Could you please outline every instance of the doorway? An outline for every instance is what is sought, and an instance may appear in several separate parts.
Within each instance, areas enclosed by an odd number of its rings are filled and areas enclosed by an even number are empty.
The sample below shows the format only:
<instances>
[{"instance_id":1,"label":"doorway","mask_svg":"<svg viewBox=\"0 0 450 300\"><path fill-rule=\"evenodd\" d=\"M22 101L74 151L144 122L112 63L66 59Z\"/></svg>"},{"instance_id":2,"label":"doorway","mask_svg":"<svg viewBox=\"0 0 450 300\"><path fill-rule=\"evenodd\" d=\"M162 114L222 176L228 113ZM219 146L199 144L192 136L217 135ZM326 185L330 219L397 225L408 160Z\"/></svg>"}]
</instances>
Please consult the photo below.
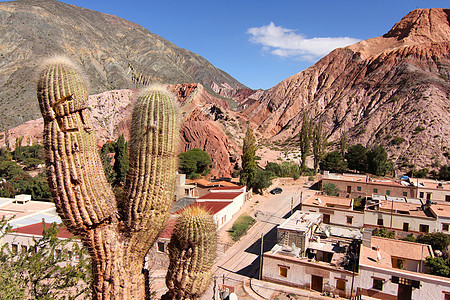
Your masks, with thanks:
<instances>
[{"instance_id":1,"label":"doorway","mask_svg":"<svg viewBox=\"0 0 450 300\"><path fill-rule=\"evenodd\" d=\"M409 285L399 284L398 289L398 300L411 300L412 298L412 286Z\"/></svg>"},{"instance_id":2,"label":"doorway","mask_svg":"<svg viewBox=\"0 0 450 300\"><path fill-rule=\"evenodd\" d=\"M312 275L311 282L311 289L316 291L321 292L323 291L323 277Z\"/></svg>"}]
</instances>

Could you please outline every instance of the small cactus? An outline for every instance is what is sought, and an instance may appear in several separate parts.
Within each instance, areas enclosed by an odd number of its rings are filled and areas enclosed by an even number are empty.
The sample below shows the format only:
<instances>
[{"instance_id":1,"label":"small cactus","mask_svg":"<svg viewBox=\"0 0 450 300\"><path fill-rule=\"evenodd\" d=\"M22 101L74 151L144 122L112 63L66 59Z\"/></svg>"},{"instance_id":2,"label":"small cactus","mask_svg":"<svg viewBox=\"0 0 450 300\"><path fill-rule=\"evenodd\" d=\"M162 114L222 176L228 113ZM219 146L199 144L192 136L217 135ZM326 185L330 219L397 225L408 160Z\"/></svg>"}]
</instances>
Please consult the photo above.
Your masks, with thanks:
<instances>
[{"instance_id":1,"label":"small cactus","mask_svg":"<svg viewBox=\"0 0 450 300\"><path fill-rule=\"evenodd\" d=\"M201 207L194 204L184 210L178 218L169 246L169 253L170 263L166 278L166 284L169 290L163 297L165 299L198 299L208 286L211 278L211 268L214 261L216 249L216 226L211 215Z\"/></svg>"},{"instance_id":2,"label":"small cactus","mask_svg":"<svg viewBox=\"0 0 450 300\"><path fill-rule=\"evenodd\" d=\"M40 73L37 88L37 94L44 121L44 145L46 152L46 160L48 181L57 210L67 228L74 234L79 236L90 253L93 270L93 299L143 299L148 296L142 271L145 256L165 224L174 198L174 186L177 167L178 116L174 100L167 92L160 89L151 89L144 91L137 101L133 114L130 147L130 168L126 181L124 198L116 200L111 188L106 179L97 148L97 144L91 123L89 110L86 105L88 94L82 77L74 64L65 59L54 59L47 62Z\"/></svg>"}]
</instances>

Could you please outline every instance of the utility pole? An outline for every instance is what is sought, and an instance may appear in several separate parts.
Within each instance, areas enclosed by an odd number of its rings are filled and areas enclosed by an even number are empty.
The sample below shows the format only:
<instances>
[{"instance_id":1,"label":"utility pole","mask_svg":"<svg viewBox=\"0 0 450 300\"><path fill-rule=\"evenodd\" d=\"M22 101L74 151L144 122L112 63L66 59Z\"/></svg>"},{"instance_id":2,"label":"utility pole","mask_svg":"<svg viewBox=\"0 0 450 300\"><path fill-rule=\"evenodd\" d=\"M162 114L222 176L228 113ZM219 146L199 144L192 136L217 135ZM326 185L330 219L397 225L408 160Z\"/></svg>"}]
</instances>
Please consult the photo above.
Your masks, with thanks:
<instances>
[{"instance_id":1,"label":"utility pole","mask_svg":"<svg viewBox=\"0 0 450 300\"><path fill-rule=\"evenodd\" d=\"M259 280L262 280L262 275L263 259L263 234L261 234L261 242L260 259L259 276Z\"/></svg>"},{"instance_id":2,"label":"utility pole","mask_svg":"<svg viewBox=\"0 0 450 300\"><path fill-rule=\"evenodd\" d=\"M292 195L291 202L291 209L290 216L292 216L293 212L293 206L294 198Z\"/></svg>"}]
</instances>

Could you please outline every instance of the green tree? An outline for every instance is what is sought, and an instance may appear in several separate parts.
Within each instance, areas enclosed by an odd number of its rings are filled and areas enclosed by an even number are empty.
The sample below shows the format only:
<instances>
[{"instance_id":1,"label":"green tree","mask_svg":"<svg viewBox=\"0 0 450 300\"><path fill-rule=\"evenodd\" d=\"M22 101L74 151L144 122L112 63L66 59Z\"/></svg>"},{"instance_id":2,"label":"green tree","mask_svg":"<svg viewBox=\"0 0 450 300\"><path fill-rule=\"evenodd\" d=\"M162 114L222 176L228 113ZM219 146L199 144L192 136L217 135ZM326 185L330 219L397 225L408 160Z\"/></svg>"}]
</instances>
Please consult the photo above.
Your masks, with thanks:
<instances>
[{"instance_id":1,"label":"green tree","mask_svg":"<svg viewBox=\"0 0 450 300\"><path fill-rule=\"evenodd\" d=\"M32 244L27 249L22 248L17 251L10 250L8 244L3 245L0 252L0 299L76 299L89 293L91 276L90 273L90 267L88 263L87 252L76 243L70 244L74 239L60 239L57 237L60 227L54 223L47 227L43 221L43 229L42 238L34 239ZM11 231L7 224L7 220L4 217L0 222L0 232L2 232L2 236Z\"/></svg>"},{"instance_id":2,"label":"green tree","mask_svg":"<svg viewBox=\"0 0 450 300\"><path fill-rule=\"evenodd\" d=\"M448 247L450 244L450 237L444 233L440 232L434 232L436 233L431 233L419 235L416 239L416 243L428 244L432 246L433 250L438 250L444 253L448 253Z\"/></svg>"},{"instance_id":3,"label":"green tree","mask_svg":"<svg viewBox=\"0 0 450 300\"><path fill-rule=\"evenodd\" d=\"M104 144L100 150L100 157L108 182L113 183L115 180L115 173L113 170L113 166L111 165L112 159L110 155L112 153L114 153L114 144L109 141Z\"/></svg>"},{"instance_id":4,"label":"green tree","mask_svg":"<svg viewBox=\"0 0 450 300\"><path fill-rule=\"evenodd\" d=\"M312 134L312 146L314 162L314 168L315 172L317 172L319 164L323 158L325 154L325 150L327 146L327 137L325 132L323 132L323 122L319 121L317 125L314 128Z\"/></svg>"},{"instance_id":5,"label":"green tree","mask_svg":"<svg viewBox=\"0 0 450 300\"><path fill-rule=\"evenodd\" d=\"M127 143L124 138L123 134L119 136L114 146L115 155L114 158L115 159L113 169L115 173L115 180L114 185L120 186L124 184L129 167L128 147L128 143Z\"/></svg>"},{"instance_id":6,"label":"green tree","mask_svg":"<svg viewBox=\"0 0 450 300\"><path fill-rule=\"evenodd\" d=\"M332 152L327 153L322 161L321 160L320 166L321 170L327 170L331 172L336 172L341 173L346 171L347 169L347 164L340 152L336 151L332 151Z\"/></svg>"},{"instance_id":7,"label":"green tree","mask_svg":"<svg viewBox=\"0 0 450 300\"><path fill-rule=\"evenodd\" d=\"M341 155L344 157L347 150L348 137L347 136L347 131L344 131L342 135L341 136L339 143L339 147Z\"/></svg>"},{"instance_id":8,"label":"green tree","mask_svg":"<svg viewBox=\"0 0 450 300\"><path fill-rule=\"evenodd\" d=\"M345 159L347 160L348 168L351 170L355 170L361 172L366 172L367 168L367 150L362 144L358 143L358 144L348 147L348 149L346 153L345 154Z\"/></svg>"},{"instance_id":9,"label":"green tree","mask_svg":"<svg viewBox=\"0 0 450 300\"><path fill-rule=\"evenodd\" d=\"M311 154L311 143L312 127L312 123L309 118L305 113L303 117L302 125L301 129L299 133L299 145L301 153L301 166L302 174L306 169L306 161L307 157Z\"/></svg>"},{"instance_id":10,"label":"green tree","mask_svg":"<svg viewBox=\"0 0 450 300\"><path fill-rule=\"evenodd\" d=\"M430 256L426 259L425 263L429 268L430 269L429 273L434 275L446 277L450 277L450 261L441 257L432 257Z\"/></svg>"},{"instance_id":11,"label":"green tree","mask_svg":"<svg viewBox=\"0 0 450 300\"><path fill-rule=\"evenodd\" d=\"M385 228L380 228L382 229L375 229L372 233L373 236L377 236L381 237L394 239L395 237L395 232L393 231L389 231Z\"/></svg>"},{"instance_id":12,"label":"green tree","mask_svg":"<svg viewBox=\"0 0 450 300\"><path fill-rule=\"evenodd\" d=\"M243 141L243 153L241 157L242 163L242 168L240 176L240 181L242 185L247 185L248 189L253 188L256 179L257 171L257 166L255 156L256 158L256 141L252 131L249 126Z\"/></svg>"},{"instance_id":13,"label":"green tree","mask_svg":"<svg viewBox=\"0 0 450 300\"><path fill-rule=\"evenodd\" d=\"M262 194L263 190L267 188L271 185L271 182L272 176L270 172L267 172L260 169L256 169L255 179L252 185L252 188L255 193Z\"/></svg>"},{"instance_id":14,"label":"green tree","mask_svg":"<svg viewBox=\"0 0 450 300\"><path fill-rule=\"evenodd\" d=\"M197 178L200 174L204 176L210 172L211 168L212 161L209 154L205 151L198 148L195 148L183 153L178 154L179 162L179 169L181 173L186 174L188 178Z\"/></svg>"},{"instance_id":15,"label":"green tree","mask_svg":"<svg viewBox=\"0 0 450 300\"><path fill-rule=\"evenodd\" d=\"M331 196L338 196L339 194L339 188L335 185L332 183L327 183L322 186L322 190L324 191L326 195Z\"/></svg>"},{"instance_id":16,"label":"green tree","mask_svg":"<svg viewBox=\"0 0 450 300\"><path fill-rule=\"evenodd\" d=\"M450 180L450 166L446 165L445 165L441 167L439 171L438 176L440 180Z\"/></svg>"},{"instance_id":17,"label":"green tree","mask_svg":"<svg viewBox=\"0 0 450 300\"><path fill-rule=\"evenodd\" d=\"M384 176L388 170L389 168L388 160L388 156L386 151L382 145L374 145L367 153L367 171L372 174L379 176Z\"/></svg>"}]
</instances>

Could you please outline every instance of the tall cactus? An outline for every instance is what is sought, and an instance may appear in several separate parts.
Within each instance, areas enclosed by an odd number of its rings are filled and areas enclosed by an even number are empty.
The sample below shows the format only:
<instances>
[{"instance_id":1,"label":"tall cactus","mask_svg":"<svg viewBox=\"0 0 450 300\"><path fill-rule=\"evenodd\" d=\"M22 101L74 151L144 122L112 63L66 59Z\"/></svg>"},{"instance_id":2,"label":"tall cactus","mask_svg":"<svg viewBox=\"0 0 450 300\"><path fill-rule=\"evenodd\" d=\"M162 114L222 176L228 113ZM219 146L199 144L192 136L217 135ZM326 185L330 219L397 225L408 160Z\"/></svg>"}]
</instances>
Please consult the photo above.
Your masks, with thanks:
<instances>
[{"instance_id":1,"label":"tall cactus","mask_svg":"<svg viewBox=\"0 0 450 300\"><path fill-rule=\"evenodd\" d=\"M130 147L130 170L127 177L124 198L116 200L111 188L106 179L98 153L96 139L92 129L89 110L86 105L88 95L83 78L70 61L58 58L47 61L44 65L38 79L37 94L44 121L44 141L48 181L57 210L67 228L74 234L79 236L90 252L93 268L93 299L144 299L146 292L142 270L144 258L149 249L166 222L173 199L177 159L176 154L178 135L178 118L173 98L166 92L155 89L145 91L139 98L133 112Z\"/></svg>"},{"instance_id":2,"label":"tall cactus","mask_svg":"<svg viewBox=\"0 0 450 300\"><path fill-rule=\"evenodd\" d=\"M170 263L166 278L166 284L169 290L162 299L198 299L208 286L211 276L211 268L214 262L216 247L216 227L211 215L198 205L193 205L184 210L178 218L172 237L169 244L169 253Z\"/></svg>"}]
</instances>

